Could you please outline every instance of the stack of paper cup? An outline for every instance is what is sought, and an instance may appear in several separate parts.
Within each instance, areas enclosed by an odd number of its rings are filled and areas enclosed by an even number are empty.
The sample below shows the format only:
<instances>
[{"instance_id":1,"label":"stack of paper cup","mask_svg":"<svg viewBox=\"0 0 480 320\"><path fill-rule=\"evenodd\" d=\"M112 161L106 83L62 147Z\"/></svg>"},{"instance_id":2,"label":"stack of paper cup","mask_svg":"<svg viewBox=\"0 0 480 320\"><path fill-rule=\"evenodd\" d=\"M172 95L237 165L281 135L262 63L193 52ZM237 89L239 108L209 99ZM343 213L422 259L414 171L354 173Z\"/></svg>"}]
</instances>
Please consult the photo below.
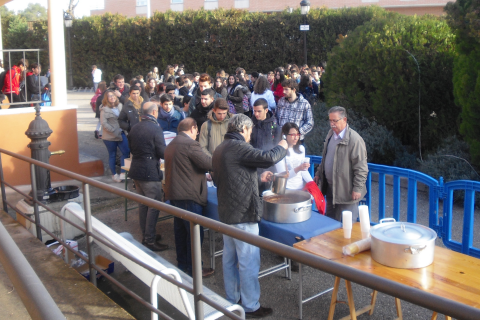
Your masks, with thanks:
<instances>
[{"instance_id":1,"label":"stack of paper cup","mask_svg":"<svg viewBox=\"0 0 480 320\"><path fill-rule=\"evenodd\" d=\"M370 220L368 206L364 205L360 205L359 208L359 214L361 230L362 235L362 239L366 239L366 238L370 237Z\"/></svg>"},{"instance_id":2,"label":"stack of paper cup","mask_svg":"<svg viewBox=\"0 0 480 320\"><path fill-rule=\"evenodd\" d=\"M344 238L349 239L351 238L352 224L352 212L350 211L343 211L342 214L343 229L344 233Z\"/></svg>"}]
</instances>

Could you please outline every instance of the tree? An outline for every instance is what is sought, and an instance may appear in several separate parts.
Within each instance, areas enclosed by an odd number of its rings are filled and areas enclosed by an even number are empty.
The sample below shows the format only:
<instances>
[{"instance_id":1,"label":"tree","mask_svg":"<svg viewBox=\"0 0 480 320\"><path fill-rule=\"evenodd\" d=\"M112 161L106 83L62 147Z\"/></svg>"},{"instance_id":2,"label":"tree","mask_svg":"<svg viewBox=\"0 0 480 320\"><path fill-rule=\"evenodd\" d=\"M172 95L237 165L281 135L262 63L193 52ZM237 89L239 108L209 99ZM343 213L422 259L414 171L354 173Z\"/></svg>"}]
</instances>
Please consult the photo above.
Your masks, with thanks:
<instances>
[{"instance_id":1,"label":"tree","mask_svg":"<svg viewBox=\"0 0 480 320\"><path fill-rule=\"evenodd\" d=\"M475 165L480 166L480 23L478 18L480 9L480 0L459 0L455 2L449 2L444 9L447 13L447 21L456 36L457 50L458 54L454 61L453 76L454 96L456 104L462 107L461 116L460 132L469 144L472 161Z\"/></svg>"},{"instance_id":2,"label":"tree","mask_svg":"<svg viewBox=\"0 0 480 320\"><path fill-rule=\"evenodd\" d=\"M26 21L31 21L46 20L48 19L47 14L47 9L38 3L32 4L34 3L29 3L24 11L20 10L18 11L18 15L25 18Z\"/></svg>"}]
</instances>

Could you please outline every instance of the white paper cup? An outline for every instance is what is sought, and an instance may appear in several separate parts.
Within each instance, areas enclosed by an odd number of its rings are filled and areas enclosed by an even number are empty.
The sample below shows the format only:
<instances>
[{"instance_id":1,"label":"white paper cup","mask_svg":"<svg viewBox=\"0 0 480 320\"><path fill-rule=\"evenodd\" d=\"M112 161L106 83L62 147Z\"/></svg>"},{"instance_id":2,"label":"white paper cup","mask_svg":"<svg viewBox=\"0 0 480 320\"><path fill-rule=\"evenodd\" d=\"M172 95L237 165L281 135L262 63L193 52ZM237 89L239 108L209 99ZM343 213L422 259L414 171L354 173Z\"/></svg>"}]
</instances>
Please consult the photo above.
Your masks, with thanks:
<instances>
[{"instance_id":1,"label":"white paper cup","mask_svg":"<svg viewBox=\"0 0 480 320\"><path fill-rule=\"evenodd\" d=\"M370 232L361 232L362 234L362 239L365 239L370 237Z\"/></svg>"},{"instance_id":2,"label":"white paper cup","mask_svg":"<svg viewBox=\"0 0 480 320\"><path fill-rule=\"evenodd\" d=\"M351 238L351 233L352 229L351 228L349 229L344 228L343 230L344 234L344 238L349 239Z\"/></svg>"},{"instance_id":3,"label":"white paper cup","mask_svg":"<svg viewBox=\"0 0 480 320\"><path fill-rule=\"evenodd\" d=\"M352 229L352 212L350 211L343 211L342 214L342 224L344 229Z\"/></svg>"},{"instance_id":4,"label":"white paper cup","mask_svg":"<svg viewBox=\"0 0 480 320\"><path fill-rule=\"evenodd\" d=\"M303 159L303 163L310 163L310 158L308 157L306 157Z\"/></svg>"}]
</instances>

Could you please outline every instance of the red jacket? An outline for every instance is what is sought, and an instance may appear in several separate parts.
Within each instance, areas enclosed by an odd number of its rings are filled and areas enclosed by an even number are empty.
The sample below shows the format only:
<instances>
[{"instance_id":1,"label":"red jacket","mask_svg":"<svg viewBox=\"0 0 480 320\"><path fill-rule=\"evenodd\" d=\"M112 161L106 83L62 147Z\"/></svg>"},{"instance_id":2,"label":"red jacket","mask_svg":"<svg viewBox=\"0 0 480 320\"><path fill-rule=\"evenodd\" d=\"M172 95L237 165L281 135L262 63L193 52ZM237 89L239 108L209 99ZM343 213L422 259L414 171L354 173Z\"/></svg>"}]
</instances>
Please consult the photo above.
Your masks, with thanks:
<instances>
[{"instance_id":1,"label":"red jacket","mask_svg":"<svg viewBox=\"0 0 480 320\"><path fill-rule=\"evenodd\" d=\"M2 89L3 93L7 94L12 92L18 95L19 95L20 83L20 76L22 71L21 71L20 67L16 66L13 66L6 74L5 76L4 85ZM10 88L10 83L11 85L11 91Z\"/></svg>"},{"instance_id":2,"label":"red jacket","mask_svg":"<svg viewBox=\"0 0 480 320\"><path fill-rule=\"evenodd\" d=\"M277 102L278 104L278 100L284 96L283 90L283 86L279 83L276 88L275 90L274 85L273 83L272 85L272 89L276 104Z\"/></svg>"}]
</instances>

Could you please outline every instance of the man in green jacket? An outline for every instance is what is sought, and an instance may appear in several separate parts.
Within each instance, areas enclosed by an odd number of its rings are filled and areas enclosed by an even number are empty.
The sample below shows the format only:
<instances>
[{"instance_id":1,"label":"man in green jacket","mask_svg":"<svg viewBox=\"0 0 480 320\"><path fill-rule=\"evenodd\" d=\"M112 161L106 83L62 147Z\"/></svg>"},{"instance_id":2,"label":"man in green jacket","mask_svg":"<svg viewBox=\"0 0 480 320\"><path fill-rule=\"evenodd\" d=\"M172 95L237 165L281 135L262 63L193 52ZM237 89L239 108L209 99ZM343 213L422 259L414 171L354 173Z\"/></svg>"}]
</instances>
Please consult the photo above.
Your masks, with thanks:
<instances>
[{"instance_id":1,"label":"man in green jacket","mask_svg":"<svg viewBox=\"0 0 480 320\"><path fill-rule=\"evenodd\" d=\"M324 149L322 155L322 162L318 168L314 179L317 184L320 182L320 188L322 192L326 197L327 204L326 211L327 216L340 221L342 217L342 211L348 210L352 212L352 217L358 216L358 202L366 195L366 187L365 183L368 175L367 154L365 143L361 136L347 125L347 114L345 108L337 106L332 108L328 111L331 130L328 133L324 143Z\"/></svg>"},{"instance_id":2,"label":"man in green jacket","mask_svg":"<svg viewBox=\"0 0 480 320\"><path fill-rule=\"evenodd\" d=\"M227 133L228 123L229 119L233 116L228 112L229 108L228 104L226 100L222 98L218 98L214 103L213 109L209 112L207 116L208 120L204 122L201 128L200 133L199 142L203 150L207 155L212 156L214 151L218 145L222 143L224 139L224 135Z\"/></svg>"}]
</instances>

